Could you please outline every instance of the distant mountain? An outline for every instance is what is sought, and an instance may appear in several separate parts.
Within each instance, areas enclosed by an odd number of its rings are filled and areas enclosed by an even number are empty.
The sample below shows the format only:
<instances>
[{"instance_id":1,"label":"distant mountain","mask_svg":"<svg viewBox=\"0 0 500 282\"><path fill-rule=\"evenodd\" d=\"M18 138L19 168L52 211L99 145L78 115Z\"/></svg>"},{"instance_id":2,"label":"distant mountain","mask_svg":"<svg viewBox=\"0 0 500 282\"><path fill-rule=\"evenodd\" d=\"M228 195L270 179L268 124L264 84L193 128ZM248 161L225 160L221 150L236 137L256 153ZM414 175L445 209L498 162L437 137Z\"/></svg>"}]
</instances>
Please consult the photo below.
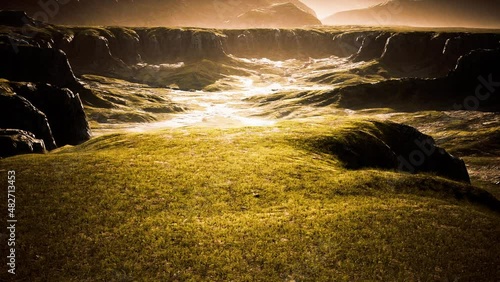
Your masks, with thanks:
<instances>
[{"instance_id":1,"label":"distant mountain","mask_svg":"<svg viewBox=\"0 0 500 282\"><path fill-rule=\"evenodd\" d=\"M282 4L275 4L262 8L254 9L240 15L232 22L231 26L236 27L248 27L248 26L261 28L266 27L287 28L301 26L321 25L322 23L313 15L305 11L291 3L284 3Z\"/></svg>"},{"instance_id":2,"label":"distant mountain","mask_svg":"<svg viewBox=\"0 0 500 282\"><path fill-rule=\"evenodd\" d=\"M66 1L58 1L58 7L51 6L43 8L42 3L57 3L49 1L28 0L24 1L2 1L0 9L7 10L25 10L29 15L41 20L47 20L51 23L70 25L100 25L139 26L184 26L207 27L231 27L230 23L237 22L241 24L244 21L236 20L239 16L255 9L266 9L274 11L271 17L260 17L259 26L272 26L279 22L274 18L282 18L287 15L281 14L289 11L285 9L269 8L274 4L290 3L303 13L295 13L294 23L296 27L310 24L312 16L317 20L315 12L299 0L255 0L251 1L231 0L117 0L92 0Z\"/></svg>"},{"instance_id":3,"label":"distant mountain","mask_svg":"<svg viewBox=\"0 0 500 282\"><path fill-rule=\"evenodd\" d=\"M305 4L315 10L319 19L323 19L326 17L338 12L369 7L387 1L385 0L302 0Z\"/></svg>"},{"instance_id":4,"label":"distant mountain","mask_svg":"<svg viewBox=\"0 0 500 282\"><path fill-rule=\"evenodd\" d=\"M419 26L446 27L469 27L492 28L500 28L500 1L496 0L477 0L473 1L467 0L393 0L367 8L341 12L334 14L323 20L323 24L330 25L396 25Z\"/></svg>"}]
</instances>

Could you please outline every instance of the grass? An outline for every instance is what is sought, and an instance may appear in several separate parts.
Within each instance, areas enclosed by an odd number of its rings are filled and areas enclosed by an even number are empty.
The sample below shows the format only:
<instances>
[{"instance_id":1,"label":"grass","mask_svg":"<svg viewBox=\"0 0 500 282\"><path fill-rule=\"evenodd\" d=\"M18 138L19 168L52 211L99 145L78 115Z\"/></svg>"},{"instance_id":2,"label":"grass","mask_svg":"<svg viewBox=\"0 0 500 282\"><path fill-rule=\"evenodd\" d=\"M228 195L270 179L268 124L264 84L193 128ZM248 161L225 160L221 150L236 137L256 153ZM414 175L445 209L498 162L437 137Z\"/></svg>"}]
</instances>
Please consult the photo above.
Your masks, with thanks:
<instances>
[{"instance_id":1,"label":"grass","mask_svg":"<svg viewBox=\"0 0 500 282\"><path fill-rule=\"evenodd\" d=\"M169 96L171 90L149 87L142 84L128 82L123 80L93 75L85 75L81 77L87 85L92 88L93 92L96 96L108 105L101 107L86 104L86 114L96 127L100 127L99 123L114 123L147 122L156 121L163 114L182 112L184 110L182 105L178 105L172 102Z\"/></svg>"},{"instance_id":2,"label":"grass","mask_svg":"<svg viewBox=\"0 0 500 282\"><path fill-rule=\"evenodd\" d=\"M349 118L338 118L322 123L283 122L273 127L218 129L196 128L157 131L142 134L120 133L99 137L79 146L63 148L44 156L36 155L19 156L0 161L0 171L15 169L17 175L19 272L17 279L34 281L369 281L491 281L500 277L498 254L500 250L500 215L481 205L458 199L460 192L475 188L429 175L411 175L379 170L345 170L335 157L305 148L302 139L340 134L349 128L359 128L365 122Z\"/></svg>"}]
</instances>

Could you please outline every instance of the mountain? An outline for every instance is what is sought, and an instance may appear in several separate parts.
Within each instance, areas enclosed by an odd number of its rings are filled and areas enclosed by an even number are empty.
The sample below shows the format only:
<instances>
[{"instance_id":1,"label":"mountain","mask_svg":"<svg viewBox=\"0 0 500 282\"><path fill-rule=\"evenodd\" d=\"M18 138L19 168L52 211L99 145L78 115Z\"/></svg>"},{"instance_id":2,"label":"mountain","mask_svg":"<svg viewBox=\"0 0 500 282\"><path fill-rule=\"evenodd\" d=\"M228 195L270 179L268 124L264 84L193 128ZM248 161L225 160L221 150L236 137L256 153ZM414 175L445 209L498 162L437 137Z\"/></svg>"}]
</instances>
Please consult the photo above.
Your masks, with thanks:
<instances>
[{"instance_id":1,"label":"mountain","mask_svg":"<svg viewBox=\"0 0 500 282\"><path fill-rule=\"evenodd\" d=\"M261 28L266 27L287 28L301 26L321 25L322 23L313 15L308 13L295 5L291 3L283 3L281 4L274 4L263 8L253 9L240 15L232 22L231 26L236 27L256 27Z\"/></svg>"},{"instance_id":2,"label":"mountain","mask_svg":"<svg viewBox=\"0 0 500 282\"><path fill-rule=\"evenodd\" d=\"M305 4L315 10L319 19L325 18L333 14L338 12L369 7L386 1L382 0L334 0L336 1L328 0L302 0Z\"/></svg>"},{"instance_id":3,"label":"mountain","mask_svg":"<svg viewBox=\"0 0 500 282\"><path fill-rule=\"evenodd\" d=\"M341 12L334 14L323 20L324 24L331 25L380 25L389 26L393 25L445 27L465 27L496 28L500 28L500 17L497 15L500 10L500 1L494 0L478 0L474 1L462 0L393 0L367 8Z\"/></svg>"},{"instance_id":4,"label":"mountain","mask_svg":"<svg viewBox=\"0 0 500 282\"><path fill-rule=\"evenodd\" d=\"M258 26L274 26L278 21L272 17L281 18L285 17L289 9L271 8L275 4L283 4L284 0L256 0L250 1L228 0L144 0L140 1L128 0L93 0L67 1L45 1L29 0L25 1L2 1L0 5L0 10L23 10L37 19L55 24L72 25L101 25L108 26L112 25L125 26L184 26L230 28L230 23L234 22L243 23L235 20L241 15L256 9L271 10L270 17L259 17ZM295 12L294 23L298 26L309 25L313 18L317 20L315 12L306 5L298 0L287 0L289 4L302 13ZM243 28L252 26L239 26Z\"/></svg>"}]
</instances>

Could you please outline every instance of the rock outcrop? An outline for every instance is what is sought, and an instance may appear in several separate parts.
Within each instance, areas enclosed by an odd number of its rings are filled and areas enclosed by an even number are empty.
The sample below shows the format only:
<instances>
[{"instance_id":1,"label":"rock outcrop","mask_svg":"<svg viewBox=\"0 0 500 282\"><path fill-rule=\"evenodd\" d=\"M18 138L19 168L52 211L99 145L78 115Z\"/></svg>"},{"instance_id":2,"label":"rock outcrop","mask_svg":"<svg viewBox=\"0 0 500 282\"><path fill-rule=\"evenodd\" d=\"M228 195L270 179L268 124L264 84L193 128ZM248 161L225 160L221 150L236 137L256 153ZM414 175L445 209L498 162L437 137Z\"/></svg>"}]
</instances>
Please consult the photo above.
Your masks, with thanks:
<instances>
[{"instance_id":1,"label":"rock outcrop","mask_svg":"<svg viewBox=\"0 0 500 282\"><path fill-rule=\"evenodd\" d=\"M43 83L48 83L60 87L73 88L79 84L74 75L64 52L53 48L43 48L32 46L16 46L15 48L8 44L0 44L0 73L0 77L13 81L21 81Z\"/></svg>"},{"instance_id":2,"label":"rock outcrop","mask_svg":"<svg viewBox=\"0 0 500 282\"><path fill-rule=\"evenodd\" d=\"M375 122L373 123L380 133L376 132L374 134L388 146L394 153L397 158L397 169L403 171L414 173L424 172L428 173L432 173L458 181L470 183L470 179L464 161L449 154L442 148L438 147L432 137L424 134L412 127L403 124Z\"/></svg>"},{"instance_id":3,"label":"rock outcrop","mask_svg":"<svg viewBox=\"0 0 500 282\"><path fill-rule=\"evenodd\" d=\"M37 139L42 139L47 149L51 150L57 147L48 121L46 115L35 107L26 99L14 94L5 93L4 91L0 90L0 128L15 129L19 129L33 133Z\"/></svg>"},{"instance_id":4,"label":"rock outcrop","mask_svg":"<svg viewBox=\"0 0 500 282\"><path fill-rule=\"evenodd\" d=\"M349 169L376 168L402 171L412 173L431 173L454 180L469 183L470 179L465 164L462 160L447 153L444 149L437 146L433 138L420 132L416 129L406 125L387 122L372 122L373 126L354 130L347 130L342 133L342 138L328 137L317 139L312 142L313 148L322 152L334 155Z\"/></svg>"},{"instance_id":5,"label":"rock outcrop","mask_svg":"<svg viewBox=\"0 0 500 282\"><path fill-rule=\"evenodd\" d=\"M71 145L77 145L83 143L91 138L91 131L79 95L66 88L59 88L46 84L20 83L12 83L11 86L14 92L30 101L35 107L45 114L52 131L53 136L58 146Z\"/></svg>"},{"instance_id":6,"label":"rock outcrop","mask_svg":"<svg viewBox=\"0 0 500 282\"><path fill-rule=\"evenodd\" d=\"M369 108L390 108L401 111L442 110L461 110L500 111L500 98L497 94L500 88L500 70L497 65L500 60L500 48L491 50L475 50L460 58L457 65L447 76L435 79L409 78L388 80L372 84L362 84L336 89L315 98L314 102L321 106L337 103L341 107L357 110Z\"/></svg>"},{"instance_id":7,"label":"rock outcrop","mask_svg":"<svg viewBox=\"0 0 500 282\"><path fill-rule=\"evenodd\" d=\"M0 158L4 158L22 154L45 153L46 150L45 146L44 141L40 139L36 139L34 134L30 132L25 131L16 129L0 129Z\"/></svg>"}]
</instances>

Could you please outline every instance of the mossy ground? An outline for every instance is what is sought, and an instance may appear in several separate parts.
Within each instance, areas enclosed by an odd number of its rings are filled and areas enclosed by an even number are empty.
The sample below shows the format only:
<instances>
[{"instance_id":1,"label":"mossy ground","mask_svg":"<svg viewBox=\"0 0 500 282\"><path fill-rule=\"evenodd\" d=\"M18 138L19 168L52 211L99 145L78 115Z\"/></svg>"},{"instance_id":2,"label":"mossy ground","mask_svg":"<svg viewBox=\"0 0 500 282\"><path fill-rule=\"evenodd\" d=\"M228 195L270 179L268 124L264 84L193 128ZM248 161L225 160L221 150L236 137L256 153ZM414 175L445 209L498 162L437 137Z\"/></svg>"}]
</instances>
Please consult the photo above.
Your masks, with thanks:
<instances>
[{"instance_id":1,"label":"mossy ground","mask_svg":"<svg viewBox=\"0 0 500 282\"><path fill-rule=\"evenodd\" d=\"M472 187L429 175L412 175L380 170L345 170L333 156L309 150L302 140L324 136L335 136L349 129L370 126L357 118L339 117L321 122L282 122L275 126L222 129L197 128L169 129L140 134L120 133L98 137L80 146L63 148L46 155L19 156L0 161L0 171L16 170L17 179L19 280L44 281L372 281L493 281L499 278L500 216L479 204L457 199L461 192Z\"/></svg>"}]
</instances>

